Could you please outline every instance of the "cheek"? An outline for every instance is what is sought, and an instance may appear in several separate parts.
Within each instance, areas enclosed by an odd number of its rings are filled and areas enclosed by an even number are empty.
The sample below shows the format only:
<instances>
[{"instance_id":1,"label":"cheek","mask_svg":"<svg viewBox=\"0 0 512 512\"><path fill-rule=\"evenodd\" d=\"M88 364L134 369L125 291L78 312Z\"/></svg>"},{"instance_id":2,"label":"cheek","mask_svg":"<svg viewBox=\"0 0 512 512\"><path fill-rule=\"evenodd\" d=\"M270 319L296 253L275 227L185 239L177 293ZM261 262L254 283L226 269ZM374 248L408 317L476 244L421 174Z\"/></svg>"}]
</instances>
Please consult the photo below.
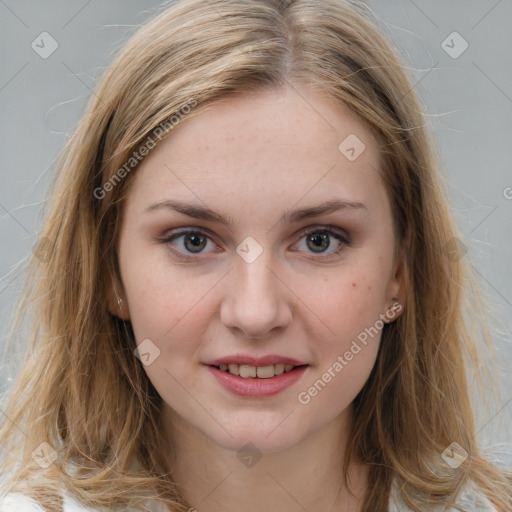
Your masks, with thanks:
<instances>
[{"instance_id":1,"label":"cheek","mask_svg":"<svg viewBox=\"0 0 512 512\"><path fill-rule=\"evenodd\" d=\"M205 292L205 287L212 287L214 283L209 284L210 279L206 276L201 280L188 279L184 270L177 267L173 268L160 257L156 258L154 250L145 252L138 250L136 246L127 242L121 251L120 260L121 273L130 311L130 320L138 343L147 338L151 339L163 350L168 348L165 340L171 339L179 341L183 338L183 332L190 332L198 328L198 320L202 318L201 311L204 303L201 299Z\"/></svg>"},{"instance_id":2,"label":"cheek","mask_svg":"<svg viewBox=\"0 0 512 512\"><path fill-rule=\"evenodd\" d=\"M381 318L381 293L382 284L376 272L371 272L363 267L345 276L340 276L335 280L331 277L325 282L326 286L322 292L318 292L313 298L320 316L324 323L329 326L329 330L323 329L322 334L316 333L315 348L318 364L311 381L306 383L298 397L300 404L309 404L306 410L311 417L320 416L328 409L333 417L350 405L367 381L377 358L383 324Z\"/></svg>"},{"instance_id":3,"label":"cheek","mask_svg":"<svg viewBox=\"0 0 512 512\"><path fill-rule=\"evenodd\" d=\"M317 331L317 336L322 342L318 344L319 349L326 354L341 353L349 349L352 341L358 338L364 340L364 333L371 329L375 338L374 328L384 311L382 307L386 293L384 280L380 269L379 256L373 256L366 259L360 258L357 265L348 266L323 277L321 286L315 287L315 292L305 295L306 289L301 290L302 296L308 297L307 304L313 313L309 313L310 317L314 314L320 319L323 326L322 331Z\"/></svg>"},{"instance_id":4,"label":"cheek","mask_svg":"<svg viewBox=\"0 0 512 512\"><path fill-rule=\"evenodd\" d=\"M176 398L184 394L181 383L186 381L188 386L194 387L197 376L195 366L199 357L202 335L206 328L204 324L210 320L206 311L207 301L201 299L205 293L204 285L210 280L205 277L202 285L187 278L184 273L155 265L141 266L136 264L138 259L134 258L125 266L125 290L129 300L130 318L136 341L141 354L149 353L146 365L142 355L141 361L144 365L144 370L159 394L174 405L180 405ZM186 405L187 399L183 396L182 401Z\"/></svg>"},{"instance_id":5,"label":"cheek","mask_svg":"<svg viewBox=\"0 0 512 512\"><path fill-rule=\"evenodd\" d=\"M208 301L201 301L204 291L188 286L186 290L180 289L179 281L177 280L167 287L162 287L161 281L152 283L146 279L140 287L134 286L127 292L130 297L130 316L135 335L138 341L148 337L154 339L156 343L167 349L178 348L181 344L191 347L198 338L194 335L204 327L200 324L208 318L204 310Z\"/></svg>"}]
</instances>

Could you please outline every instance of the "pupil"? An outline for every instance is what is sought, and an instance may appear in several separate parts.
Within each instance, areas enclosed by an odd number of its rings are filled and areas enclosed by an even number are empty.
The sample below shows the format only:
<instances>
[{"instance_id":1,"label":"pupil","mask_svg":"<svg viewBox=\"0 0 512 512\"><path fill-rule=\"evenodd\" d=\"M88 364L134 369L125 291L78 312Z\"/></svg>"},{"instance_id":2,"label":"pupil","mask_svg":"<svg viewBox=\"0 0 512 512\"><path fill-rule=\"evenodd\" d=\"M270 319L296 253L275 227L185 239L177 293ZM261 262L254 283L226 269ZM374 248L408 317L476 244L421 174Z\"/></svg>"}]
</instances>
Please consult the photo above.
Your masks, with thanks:
<instances>
[{"instance_id":1,"label":"pupil","mask_svg":"<svg viewBox=\"0 0 512 512\"><path fill-rule=\"evenodd\" d=\"M313 244L312 250L316 252L320 252L322 251L316 249L326 250L329 246L329 240L328 236L330 235L324 234L320 235L314 234L316 235L310 235L309 238L310 241L313 241L314 246Z\"/></svg>"}]
</instances>

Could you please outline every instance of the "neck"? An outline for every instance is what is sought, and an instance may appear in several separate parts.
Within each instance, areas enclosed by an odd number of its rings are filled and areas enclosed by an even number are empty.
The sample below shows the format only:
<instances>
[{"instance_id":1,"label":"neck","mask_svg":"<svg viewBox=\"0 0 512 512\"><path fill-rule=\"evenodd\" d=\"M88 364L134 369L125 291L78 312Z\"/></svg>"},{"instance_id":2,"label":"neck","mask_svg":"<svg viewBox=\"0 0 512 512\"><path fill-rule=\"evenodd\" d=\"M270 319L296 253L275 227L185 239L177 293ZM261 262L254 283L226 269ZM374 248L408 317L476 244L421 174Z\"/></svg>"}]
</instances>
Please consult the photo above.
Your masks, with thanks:
<instances>
[{"instance_id":1,"label":"neck","mask_svg":"<svg viewBox=\"0 0 512 512\"><path fill-rule=\"evenodd\" d=\"M189 505L201 512L233 512L243 510L274 510L287 511L321 510L331 512L356 512L361 510L368 474L368 467L354 462L349 468L349 483L354 496L350 494L343 481L342 472L343 457L345 449L348 414L336 418L323 428L303 439L297 444L284 450L267 453L249 453L225 449L212 441L201 432L169 410L164 410L163 418L164 424L173 426L166 429L166 435L172 435L172 445L176 447L176 452L172 458L174 480L179 484Z\"/></svg>"}]
</instances>

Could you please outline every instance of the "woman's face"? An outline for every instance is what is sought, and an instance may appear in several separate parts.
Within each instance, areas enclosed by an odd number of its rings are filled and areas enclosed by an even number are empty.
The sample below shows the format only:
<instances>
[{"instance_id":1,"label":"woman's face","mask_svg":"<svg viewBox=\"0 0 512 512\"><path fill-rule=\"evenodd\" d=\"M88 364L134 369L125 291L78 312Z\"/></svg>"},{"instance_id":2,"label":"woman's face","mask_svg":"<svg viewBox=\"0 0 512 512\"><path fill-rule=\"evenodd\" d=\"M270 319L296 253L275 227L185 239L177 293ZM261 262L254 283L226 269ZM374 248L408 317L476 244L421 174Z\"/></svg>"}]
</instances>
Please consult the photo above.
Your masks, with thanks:
<instances>
[{"instance_id":1,"label":"woman's face","mask_svg":"<svg viewBox=\"0 0 512 512\"><path fill-rule=\"evenodd\" d=\"M393 295L403 300L402 267L394 255L395 242L389 201L378 171L379 159L375 141L356 116L319 93L299 86L296 91L289 89L237 95L180 124L147 157L139 167L126 202L119 243L122 296L127 306L118 314L131 321L146 373L165 403L164 414L223 447L235 450L251 441L261 452L283 450L346 416L351 403L365 383L376 360L384 314L390 309ZM244 364L241 377L210 366L237 363ZM297 368L282 374L284 365L294 364Z\"/></svg>"}]
</instances>

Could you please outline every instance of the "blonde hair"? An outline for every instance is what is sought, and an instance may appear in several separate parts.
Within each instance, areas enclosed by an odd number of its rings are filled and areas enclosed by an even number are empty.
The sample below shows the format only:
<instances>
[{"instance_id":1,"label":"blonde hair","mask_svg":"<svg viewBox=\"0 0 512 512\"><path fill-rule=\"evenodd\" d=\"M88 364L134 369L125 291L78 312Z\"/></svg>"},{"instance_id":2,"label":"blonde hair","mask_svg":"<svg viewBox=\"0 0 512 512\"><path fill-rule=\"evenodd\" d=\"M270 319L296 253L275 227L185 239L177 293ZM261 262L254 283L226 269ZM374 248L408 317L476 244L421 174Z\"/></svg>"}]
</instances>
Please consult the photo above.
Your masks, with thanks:
<instances>
[{"instance_id":1,"label":"blonde hair","mask_svg":"<svg viewBox=\"0 0 512 512\"><path fill-rule=\"evenodd\" d=\"M463 239L450 217L439 172L440 164L421 111L422 105L394 49L364 3L338 0L298 0L291 2L268 0L177 0L155 16L132 36L100 81L73 136L61 154L36 252L29 260L26 290L14 325L30 325L29 344L24 364L4 407L7 418L0 430L0 444L5 448L1 470L11 476L3 487L32 495L48 510L59 510L59 494L65 489L92 507L120 505L144 511L146 500L157 499L176 512L189 509L170 473L159 442L161 400L133 352L136 345L130 325L107 312L107 298L112 281L119 279L116 246L123 205L142 149L157 131L172 136L172 128L237 93L308 82L357 113L376 137L382 157L381 173L391 202L397 242L406 241L407 296L404 315L384 327L377 362L367 382L353 403L354 413L344 465L345 484L350 462L358 459L370 465L369 489L363 507L364 512L387 511L392 481L396 478L406 504L415 511L427 510L430 505L451 503L464 484L472 479L501 512L512 510L510 475L485 459L477 446L466 367L480 377L477 343L491 344L486 328L476 329L469 323L482 308L468 265L456 241ZM440 454L454 441L470 454L457 469L450 468ZM57 459L44 470L30 456L44 441L56 450Z\"/></svg>"}]
</instances>

